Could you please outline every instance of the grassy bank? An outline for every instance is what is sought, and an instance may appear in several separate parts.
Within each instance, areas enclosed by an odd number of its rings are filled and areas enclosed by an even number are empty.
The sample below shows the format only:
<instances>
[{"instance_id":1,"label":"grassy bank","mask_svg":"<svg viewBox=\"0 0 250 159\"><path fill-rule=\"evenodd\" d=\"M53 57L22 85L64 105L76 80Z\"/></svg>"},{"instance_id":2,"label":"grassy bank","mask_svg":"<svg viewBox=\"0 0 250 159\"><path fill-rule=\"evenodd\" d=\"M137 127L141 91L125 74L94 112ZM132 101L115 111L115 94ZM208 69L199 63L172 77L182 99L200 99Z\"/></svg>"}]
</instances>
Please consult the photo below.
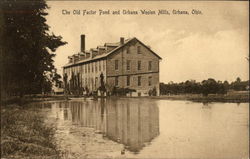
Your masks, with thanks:
<instances>
[{"instance_id":1,"label":"grassy bank","mask_svg":"<svg viewBox=\"0 0 250 159\"><path fill-rule=\"evenodd\" d=\"M6 105L15 104L22 105L33 102L47 101L62 100L67 100L68 98L63 95L37 95L35 96L25 96L21 98L19 97L6 97L8 98L1 99L1 105Z\"/></svg>"},{"instance_id":2,"label":"grassy bank","mask_svg":"<svg viewBox=\"0 0 250 159\"><path fill-rule=\"evenodd\" d=\"M238 92L234 91L236 92L230 92L224 95L218 94L210 94L207 96L203 96L200 94L190 94L172 95L164 95L156 97L152 97L158 99L180 100L188 100L198 102L221 102L238 103L249 103L249 92Z\"/></svg>"},{"instance_id":3,"label":"grassy bank","mask_svg":"<svg viewBox=\"0 0 250 159\"><path fill-rule=\"evenodd\" d=\"M50 126L44 124L44 119L42 114L34 109L30 108L26 108L24 109L16 104L12 105L4 106L1 107L1 157L4 158L60 158L59 153L56 148L56 145L54 141L54 135L55 131L52 125Z\"/></svg>"}]
</instances>

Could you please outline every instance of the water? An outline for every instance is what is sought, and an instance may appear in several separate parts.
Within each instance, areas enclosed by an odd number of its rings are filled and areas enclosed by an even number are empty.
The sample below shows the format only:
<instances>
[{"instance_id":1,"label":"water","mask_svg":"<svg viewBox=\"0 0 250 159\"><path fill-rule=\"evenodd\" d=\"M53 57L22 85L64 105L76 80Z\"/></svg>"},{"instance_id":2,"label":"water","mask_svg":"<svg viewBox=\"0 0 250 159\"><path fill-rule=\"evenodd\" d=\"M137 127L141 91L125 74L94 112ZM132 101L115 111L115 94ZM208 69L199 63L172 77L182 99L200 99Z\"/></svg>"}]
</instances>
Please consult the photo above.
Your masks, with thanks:
<instances>
[{"instance_id":1,"label":"water","mask_svg":"<svg viewBox=\"0 0 250 159\"><path fill-rule=\"evenodd\" d=\"M207 104L182 101L158 100L139 98L125 98L123 99L113 99L108 100L104 99L96 101L90 100L77 100L42 103L44 112L46 112L48 123L54 123L57 129L56 134L57 143L59 147L64 153L64 158L109 158L113 157L118 158L248 158L249 154L249 103L235 104L237 103L211 103Z\"/></svg>"}]
</instances>

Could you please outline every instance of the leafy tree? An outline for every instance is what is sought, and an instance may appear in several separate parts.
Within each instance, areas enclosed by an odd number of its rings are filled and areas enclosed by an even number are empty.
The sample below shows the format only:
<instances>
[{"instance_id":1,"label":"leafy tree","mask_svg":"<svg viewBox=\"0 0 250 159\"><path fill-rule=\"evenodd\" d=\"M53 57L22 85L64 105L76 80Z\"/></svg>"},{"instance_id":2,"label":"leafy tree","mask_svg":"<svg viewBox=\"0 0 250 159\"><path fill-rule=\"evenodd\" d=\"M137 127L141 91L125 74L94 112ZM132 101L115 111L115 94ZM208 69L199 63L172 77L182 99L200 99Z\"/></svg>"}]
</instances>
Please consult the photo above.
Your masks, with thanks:
<instances>
[{"instance_id":1,"label":"leafy tree","mask_svg":"<svg viewBox=\"0 0 250 159\"><path fill-rule=\"evenodd\" d=\"M228 81L224 81L223 84L226 90L230 89L229 88L229 82Z\"/></svg>"},{"instance_id":2,"label":"leafy tree","mask_svg":"<svg viewBox=\"0 0 250 159\"><path fill-rule=\"evenodd\" d=\"M155 86L152 91L152 96L156 96L157 95L157 91Z\"/></svg>"},{"instance_id":3,"label":"leafy tree","mask_svg":"<svg viewBox=\"0 0 250 159\"><path fill-rule=\"evenodd\" d=\"M125 95L129 94L133 92L137 92L136 91L135 89L125 88L113 87L113 89L111 93L111 95L120 96L127 96Z\"/></svg>"},{"instance_id":4,"label":"leafy tree","mask_svg":"<svg viewBox=\"0 0 250 159\"><path fill-rule=\"evenodd\" d=\"M167 84L161 83L160 84L160 92L162 95L165 94L181 94L185 93L194 94L201 94L201 93L205 96L207 96L209 94L216 93L225 94L227 91L229 87L229 84L226 80L223 84L221 81L218 81L218 82L211 78L207 80L203 80L202 83L197 82L194 80L187 80L186 82L176 83L172 82Z\"/></svg>"},{"instance_id":5,"label":"leafy tree","mask_svg":"<svg viewBox=\"0 0 250 159\"><path fill-rule=\"evenodd\" d=\"M54 62L55 52L58 47L66 44L66 42L61 41L62 37L49 33L49 27L46 23L45 15L47 16L46 10L48 7L44 0L32 0L22 1L10 0L8 1L0 2L1 10L0 24L1 48L1 56L0 61L1 65L0 69L1 75L1 82L2 92L6 95L21 95L31 93L40 93L43 91L47 90L47 86L51 88L52 82L56 81L60 78L54 66Z\"/></svg>"},{"instance_id":6,"label":"leafy tree","mask_svg":"<svg viewBox=\"0 0 250 159\"><path fill-rule=\"evenodd\" d=\"M102 72L100 75L100 86L99 90L105 92L103 91L107 91L106 90L104 82L104 76Z\"/></svg>"},{"instance_id":7,"label":"leafy tree","mask_svg":"<svg viewBox=\"0 0 250 159\"><path fill-rule=\"evenodd\" d=\"M203 80L202 83L202 93L204 96L208 96L207 95L212 93L216 93L218 88L217 85L217 83L214 79L210 78L207 80Z\"/></svg>"},{"instance_id":8,"label":"leafy tree","mask_svg":"<svg viewBox=\"0 0 250 159\"><path fill-rule=\"evenodd\" d=\"M65 73L63 77L64 89L64 93L67 95L69 92L69 88L68 79L68 75Z\"/></svg>"},{"instance_id":9,"label":"leafy tree","mask_svg":"<svg viewBox=\"0 0 250 159\"><path fill-rule=\"evenodd\" d=\"M99 89L101 92L101 96L103 96L103 95L106 90L104 82L104 76L102 72L100 75L100 85Z\"/></svg>"},{"instance_id":10,"label":"leafy tree","mask_svg":"<svg viewBox=\"0 0 250 159\"><path fill-rule=\"evenodd\" d=\"M249 88L249 81L241 81L241 79L239 77L235 80L237 81L232 82L230 86L231 89L238 91L242 91L247 89L248 86Z\"/></svg>"},{"instance_id":11,"label":"leafy tree","mask_svg":"<svg viewBox=\"0 0 250 159\"><path fill-rule=\"evenodd\" d=\"M241 81L240 77L237 77L236 82L238 83L242 82Z\"/></svg>"}]
</instances>

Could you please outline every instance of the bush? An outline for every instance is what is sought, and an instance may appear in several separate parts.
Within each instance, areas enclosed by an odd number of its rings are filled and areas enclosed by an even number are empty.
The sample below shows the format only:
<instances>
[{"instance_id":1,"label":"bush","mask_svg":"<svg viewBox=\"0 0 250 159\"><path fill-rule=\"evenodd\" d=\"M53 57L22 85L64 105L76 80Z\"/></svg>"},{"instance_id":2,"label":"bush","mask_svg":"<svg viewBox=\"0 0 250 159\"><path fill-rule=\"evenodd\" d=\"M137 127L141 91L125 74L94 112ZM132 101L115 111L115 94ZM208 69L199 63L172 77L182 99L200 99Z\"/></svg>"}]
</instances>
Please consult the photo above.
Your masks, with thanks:
<instances>
[{"instance_id":1,"label":"bush","mask_svg":"<svg viewBox=\"0 0 250 159\"><path fill-rule=\"evenodd\" d=\"M124 88L114 87L111 93L112 95L121 96L126 96L126 94L134 92L136 92L136 90L128 88Z\"/></svg>"}]
</instances>

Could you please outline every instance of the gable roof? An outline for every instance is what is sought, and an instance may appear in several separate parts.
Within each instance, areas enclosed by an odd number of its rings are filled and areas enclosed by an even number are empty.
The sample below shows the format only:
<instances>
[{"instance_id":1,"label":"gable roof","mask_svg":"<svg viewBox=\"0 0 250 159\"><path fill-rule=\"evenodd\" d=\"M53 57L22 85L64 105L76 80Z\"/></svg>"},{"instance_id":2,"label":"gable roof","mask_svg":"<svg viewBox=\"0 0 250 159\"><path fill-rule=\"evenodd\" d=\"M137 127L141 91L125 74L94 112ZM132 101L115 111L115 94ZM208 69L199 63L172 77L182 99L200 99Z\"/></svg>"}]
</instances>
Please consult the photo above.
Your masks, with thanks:
<instances>
[{"instance_id":1,"label":"gable roof","mask_svg":"<svg viewBox=\"0 0 250 159\"><path fill-rule=\"evenodd\" d=\"M153 51L150 49L152 48L150 48L143 43L135 37L131 39L130 39L127 41L122 45L116 48L107 54L107 56L108 56L114 53L125 46L129 43L135 40L139 42L139 43L145 47L152 53L161 60L162 58Z\"/></svg>"},{"instance_id":2,"label":"gable roof","mask_svg":"<svg viewBox=\"0 0 250 159\"><path fill-rule=\"evenodd\" d=\"M83 63L87 63L93 61L99 60L105 58L106 58L115 53L119 50L121 49L133 41L137 41L138 42L146 48L153 54L158 58L161 60L162 58L153 51L147 46L135 37L130 39L125 40L124 44L119 46L119 44L117 47L110 51L110 52L99 55L96 56L92 58L88 58L86 59L80 60L74 63L69 63L62 67L66 68L72 66L74 66L79 65ZM110 44L112 43L105 43L105 45ZM117 44L119 43L114 43Z\"/></svg>"}]
</instances>

